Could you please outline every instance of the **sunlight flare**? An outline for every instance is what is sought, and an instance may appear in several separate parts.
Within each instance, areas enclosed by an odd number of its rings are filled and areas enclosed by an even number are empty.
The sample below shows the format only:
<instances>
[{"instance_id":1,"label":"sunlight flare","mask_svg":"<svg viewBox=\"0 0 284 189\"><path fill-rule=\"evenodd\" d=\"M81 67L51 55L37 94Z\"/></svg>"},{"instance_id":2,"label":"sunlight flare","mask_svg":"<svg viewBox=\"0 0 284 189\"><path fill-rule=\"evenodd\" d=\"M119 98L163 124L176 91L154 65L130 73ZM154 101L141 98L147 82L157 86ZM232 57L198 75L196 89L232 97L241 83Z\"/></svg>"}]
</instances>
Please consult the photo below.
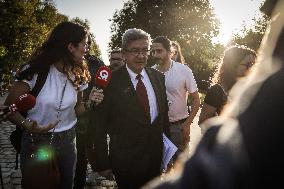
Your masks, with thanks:
<instances>
[{"instance_id":1,"label":"sunlight flare","mask_svg":"<svg viewBox=\"0 0 284 189\"><path fill-rule=\"evenodd\" d=\"M260 15L259 8L263 0L210 0L210 2L215 10L216 15L217 17L220 21L220 33L214 40L214 42L218 42L223 44L225 45L229 42L233 35L233 34L238 32L242 29L243 25L247 26L251 26L253 24L253 20L251 20L255 17L259 17Z\"/></svg>"}]
</instances>

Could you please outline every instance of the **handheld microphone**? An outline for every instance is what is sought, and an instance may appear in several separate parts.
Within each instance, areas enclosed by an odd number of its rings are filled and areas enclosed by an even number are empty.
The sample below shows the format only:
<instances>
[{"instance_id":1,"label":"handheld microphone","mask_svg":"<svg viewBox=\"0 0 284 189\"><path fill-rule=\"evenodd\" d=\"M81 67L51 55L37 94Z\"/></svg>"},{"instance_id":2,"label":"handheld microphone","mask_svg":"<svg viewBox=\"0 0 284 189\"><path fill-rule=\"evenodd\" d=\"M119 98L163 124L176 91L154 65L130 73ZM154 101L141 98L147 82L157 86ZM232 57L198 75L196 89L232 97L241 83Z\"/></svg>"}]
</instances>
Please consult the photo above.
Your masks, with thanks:
<instances>
[{"instance_id":1,"label":"handheld microphone","mask_svg":"<svg viewBox=\"0 0 284 189\"><path fill-rule=\"evenodd\" d=\"M99 89L106 88L108 85L111 79L112 75L112 73L110 69L106 66L101 66L98 70L95 77L95 86Z\"/></svg>"},{"instance_id":2,"label":"handheld microphone","mask_svg":"<svg viewBox=\"0 0 284 189\"><path fill-rule=\"evenodd\" d=\"M0 110L0 118L3 118L6 114L10 113L14 113L14 112L18 111L18 109L15 104L12 104L9 106L2 107L4 108Z\"/></svg>"},{"instance_id":3,"label":"handheld microphone","mask_svg":"<svg viewBox=\"0 0 284 189\"><path fill-rule=\"evenodd\" d=\"M5 116L9 113L15 113L17 111L22 112L20 113L26 112L34 107L36 103L36 99L33 95L29 94L23 94L16 99L15 104L13 104L9 106L3 108L0 112L0 116L1 120L5 118Z\"/></svg>"},{"instance_id":4,"label":"handheld microphone","mask_svg":"<svg viewBox=\"0 0 284 189\"><path fill-rule=\"evenodd\" d=\"M95 85L92 89L90 93L88 103L90 107L91 101L93 101L92 97L93 93L99 89L105 89L108 85L111 79L112 75L111 69L106 66L101 66L96 73L95 78ZM97 102L93 103L96 105L99 103ZM95 98L96 100L96 97Z\"/></svg>"},{"instance_id":5,"label":"handheld microphone","mask_svg":"<svg viewBox=\"0 0 284 189\"><path fill-rule=\"evenodd\" d=\"M20 96L16 99L15 104L18 109L18 111L22 113L25 112L26 112L34 107L36 103L36 99L33 95L29 94L24 94Z\"/></svg>"}]
</instances>

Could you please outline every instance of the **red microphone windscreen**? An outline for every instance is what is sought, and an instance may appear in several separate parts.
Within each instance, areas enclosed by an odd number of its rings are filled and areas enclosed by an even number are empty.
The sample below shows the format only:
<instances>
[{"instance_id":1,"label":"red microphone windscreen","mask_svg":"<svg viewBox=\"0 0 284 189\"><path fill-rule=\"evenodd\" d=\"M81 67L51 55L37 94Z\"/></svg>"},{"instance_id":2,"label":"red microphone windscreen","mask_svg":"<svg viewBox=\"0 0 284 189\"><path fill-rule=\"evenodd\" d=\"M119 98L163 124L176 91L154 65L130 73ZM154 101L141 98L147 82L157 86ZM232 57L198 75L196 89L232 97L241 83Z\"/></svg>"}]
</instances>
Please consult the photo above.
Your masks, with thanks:
<instances>
[{"instance_id":1,"label":"red microphone windscreen","mask_svg":"<svg viewBox=\"0 0 284 189\"><path fill-rule=\"evenodd\" d=\"M95 81L95 85L99 88L106 88L110 81L112 76L112 72L111 71L108 67L105 66L101 66L98 70L96 74Z\"/></svg>"},{"instance_id":2,"label":"red microphone windscreen","mask_svg":"<svg viewBox=\"0 0 284 189\"><path fill-rule=\"evenodd\" d=\"M16 99L15 104L18 109L19 112L26 112L34 107L36 103L36 99L33 95L29 94L24 94L20 96Z\"/></svg>"}]
</instances>

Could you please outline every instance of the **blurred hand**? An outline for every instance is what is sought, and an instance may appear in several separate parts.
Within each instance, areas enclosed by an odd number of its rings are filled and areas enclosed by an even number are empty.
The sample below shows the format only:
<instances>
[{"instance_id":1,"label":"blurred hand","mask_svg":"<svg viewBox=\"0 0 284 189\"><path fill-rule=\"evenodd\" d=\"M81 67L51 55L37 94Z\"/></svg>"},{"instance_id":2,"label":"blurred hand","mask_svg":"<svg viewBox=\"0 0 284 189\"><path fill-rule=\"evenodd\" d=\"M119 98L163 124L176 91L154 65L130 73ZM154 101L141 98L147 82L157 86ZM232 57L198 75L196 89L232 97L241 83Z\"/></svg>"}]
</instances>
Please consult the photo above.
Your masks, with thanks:
<instances>
[{"instance_id":1,"label":"blurred hand","mask_svg":"<svg viewBox=\"0 0 284 189\"><path fill-rule=\"evenodd\" d=\"M90 94L89 99L91 101L97 105L102 102L103 98L104 98L103 91L102 89L98 89L94 87L93 88Z\"/></svg>"},{"instance_id":2,"label":"blurred hand","mask_svg":"<svg viewBox=\"0 0 284 189\"><path fill-rule=\"evenodd\" d=\"M45 126L41 126L35 121L26 121L23 125L23 127L29 131L29 132L36 133L45 133L57 126L57 125L60 121L61 120L57 120L57 121L53 123L49 123L49 124Z\"/></svg>"},{"instance_id":3,"label":"blurred hand","mask_svg":"<svg viewBox=\"0 0 284 189\"><path fill-rule=\"evenodd\" d=\"M114 176L113 171L112 173L112 169L108 169L103 171L98 172L101 176L106 177L108 179L113 180Z\"/></svg>"},{"instance_id":4,"label":"blurred hand","mask_svg":"<svg viewBox=\"0 0 284 189\"><path fill-rule=\"evenodd\" d=\"M186 146L187 146L190 140L190 124L189 124L186 122L185 121L183 128L183 145Z\"/></svg>"}]
</instances>

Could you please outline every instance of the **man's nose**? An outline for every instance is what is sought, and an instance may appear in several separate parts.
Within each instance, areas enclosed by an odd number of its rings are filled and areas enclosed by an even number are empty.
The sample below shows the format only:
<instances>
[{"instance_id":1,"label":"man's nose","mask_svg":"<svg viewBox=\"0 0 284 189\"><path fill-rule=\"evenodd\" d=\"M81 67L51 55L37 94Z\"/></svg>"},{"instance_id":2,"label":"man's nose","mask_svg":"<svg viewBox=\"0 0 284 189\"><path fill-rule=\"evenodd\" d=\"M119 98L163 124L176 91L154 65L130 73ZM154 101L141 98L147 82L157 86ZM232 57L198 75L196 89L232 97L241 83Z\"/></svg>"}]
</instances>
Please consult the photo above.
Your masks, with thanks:
<instances>
[{"instance_id":1,"label":"man's nose","mask_svg":"<svg viewBox=\"0 0 284 189\"><path fill-rule=\"evenodd\" d=\"M149 55L145 54L141 51L139 53L138 51L137 57L139 58L143 58Z\"/></svg>"}]
</instances>

